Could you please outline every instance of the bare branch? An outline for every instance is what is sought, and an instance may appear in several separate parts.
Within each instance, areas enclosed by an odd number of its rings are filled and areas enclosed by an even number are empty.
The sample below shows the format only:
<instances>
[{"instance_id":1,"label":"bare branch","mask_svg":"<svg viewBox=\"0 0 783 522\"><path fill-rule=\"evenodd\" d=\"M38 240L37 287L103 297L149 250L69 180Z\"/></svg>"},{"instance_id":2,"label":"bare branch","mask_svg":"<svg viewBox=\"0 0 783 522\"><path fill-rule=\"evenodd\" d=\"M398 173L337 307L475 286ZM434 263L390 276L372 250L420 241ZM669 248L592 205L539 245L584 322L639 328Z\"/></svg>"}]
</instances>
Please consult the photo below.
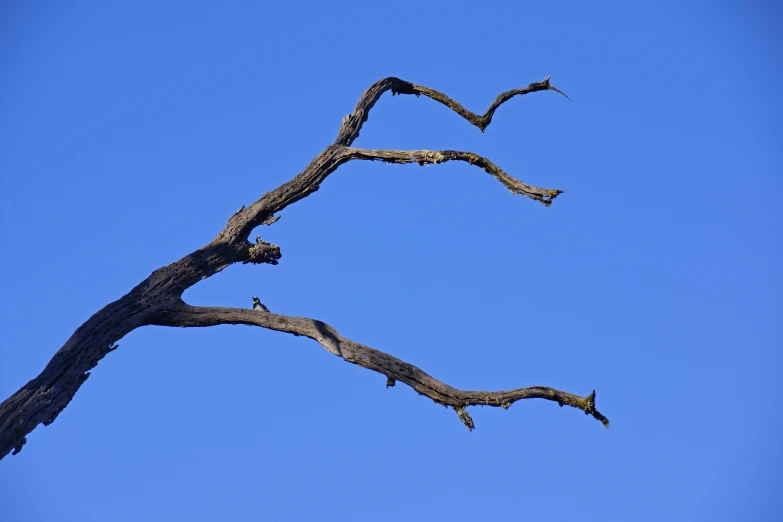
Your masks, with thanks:
<instances>
[{"instance_id":1,"label":"bare branch","mask_svg":"<svg viewBox=\"0 0 783 522\"><path fill-rule=\"evenodd\" d=\"M101 359L117 347L116 342L130 332L145 325L208 326L216 324L251 324L315 339L331 352L350 362L383 374L387 377L387 388L399 380L439 403L454 408L462 422L472 429L473 422L465 408L472 405L508 406L518 399L542 398L580 409L608 426L608 420L595 410L595 393L585 397L538 386L502 392L462 391L438 381L416 367L383 353L341 337L332 327L315 320L289 317L246 310L190 307L181 302L181 296L186 289L236 263L277 264L281 256L279 247L257 238L255 244L249 241L250 232L259 225L275 223L283 209L317 191L324 180L342 164L355 159L405 163L434 164L455 160L475 164L495 177L515 194L522 194L548 205L561 191L530 186L514 178L487 159L469 152L368 150L351 147L373 106L383 93L424 95L447 106L483 131L490 123L496 109L514 96L550 89L565 95L549 83L549 79L500 94L483 116L476 115L439 91L391 77L375 83L362 95L353 112L344 118L337 140L311 161L307 167L290 181L267 193L247 208L240 208L214 240L177 261L155 271L124 296L93 314L55 354L41 373L0 404L0 460L11 451L18 452L26 441L26 436L40 424L49 425L67 405Z\"/></svg>"},{"instance_id":2,"label":"bare branch","mask_svg":"<svg viewBox=\"0 0 783 522\"><path fill-rule=\"evenodd\" d=\"M349 146L356 140L363 125L367 121L370 111L377 101L386 91L391 90L393 95L400 94L423 95L445 105L477 127L483 132L491 122L494 114L498 107L515 96L539 91L552 90L570 99L567 95L549 83L550 75L542 81L530 83L526 88L515 89L501 93L483 115L479 115L464 108L459 102L436 90L393 77L384 78L374 84L362 95L353 112L344 118L335 143Z\"/></svg>"},{"instance_id":3,"label":"bare branch","mask_svg":"<svg viewBox=\"0 0 783 522\"><path fill-rule=\"evenodd\" d=\"M391 90L393 95L402 94L424 95L447 106L478 128L483 132L491 122L494 114L498 107L515 96L541 91L551 90L559 93L568 98L563 92L551 85L548 75L543 81L530 83L526 88L511 90L500 94L483 115L478 115L466 109L458 102L436 90L393 77L387 77L373 84L363 93L352 112L344 117L336 140L311 162L303 171L290 181L268 193L248 207L234 215L216 240L227 241L237 241L246 240L254 228L262 224L275 213L281 211L289 205L317 191L324 179L347 159L339 153L343 149L352 144L359 135L360 130L369 117L369 112L384 93ZM508 187L513 191L517 190L548 205L553 197L540 194L536 197L527 193L525 189Z\"/></svg>"},{"instance_id":4,"label":"bare branch","mask_svg":"<svg viewBox=\"0 0 783 522\"><path fill-rule=\"evenodd\" d=\"M379 160L389 163L396 163L400 164L415 163L422 165L438 164L450 161L463 161L477 166L497 179L510 190L512 194L521 194L549 206L554 198L565 191L554 189L550 189L535 187L522 182L506 173L497 165L486 158L470 152L450 150L433 151L425 150L374 150L354 148L347 148L346 150L351 159L372 160Z\"/></svg>"},{"instance_id":5,"label":"bare branch","mask_svg":"<svg viewBox=\"0 0 783 522\"><path fill-rule=\"evenodd\" d=\"M610 421L595 409L595 392L583 397L549 387L535 386L505 391L466 391L454 388L436 379L417 367L380 351L355 342L340 335L332 326L317 320L300 317L293 317L247 309L212 307L197 307L184 304L173 309L162 311L153 318L152 324L164 326L191 327L204 327L227 324L238 324L251 325L307 337L317 341L329 352L349 362L387 376L386 387L393 386L396 381L403 382L419 393L442 405L452 407L470 430L474 428L473 422L465 408L478 405L508 408L518 400L539 398L557 402L560 406L567 405L578 409L592 416L608 427Z\"/></svg>"}]
</instances>

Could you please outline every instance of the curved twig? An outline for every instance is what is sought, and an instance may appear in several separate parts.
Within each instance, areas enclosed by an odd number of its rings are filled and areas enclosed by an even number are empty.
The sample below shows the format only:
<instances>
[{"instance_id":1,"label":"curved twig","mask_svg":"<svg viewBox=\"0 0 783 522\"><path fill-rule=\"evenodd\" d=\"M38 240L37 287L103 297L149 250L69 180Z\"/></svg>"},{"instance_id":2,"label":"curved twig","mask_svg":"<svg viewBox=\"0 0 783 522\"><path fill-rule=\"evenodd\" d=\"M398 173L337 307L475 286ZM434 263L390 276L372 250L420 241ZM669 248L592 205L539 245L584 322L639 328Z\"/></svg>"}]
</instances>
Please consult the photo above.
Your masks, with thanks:
<instances>
[{"instance_id":1,"label":"curved twig","mask_svg":"<svg viewBox=\"0 0 783 522\"><path fill-rule=\"evenodd\" d=\"M358 343L340 335L335 328L323 322L308 318L288 316L245 309L217 307L199 307L183 304L172 309L162 311L153 319L152 324L163 326L192 327L205 327L230 324L251 325L310 338L318 342L329 352L349 362L385 375L387 379L387 387L396 381L406 384L419 393L442 405L452 407L470 430L474 429L474 424L465 408L469 406L482 405L507 408L517 401L525 399L538 398L557 402L560 406L567 405L591 415L608 428L610 421L595 408L595 391L583 397L549 387L535 386L505 391L467 391L454 388L433 377L417 367L383 352Z\"/></svg>"},{"instance_id":2,"label":"curved twig","mask_svg":"<svg viewBox=\"0 0 783 522\"><path fill-rule=\"evenodd\" d=\"M458 102L439 91L394 77L385 78L375 83L363 93L353 112L344 118L335 143L348 146L352 144L358 136L363 124L367 121L370 110L385 91L391 90L393 94L423 95L445 105L477 127L483 132L491 122L494 114L498 107L515 96L539 91L550 90L557 92L570 100L566 94L550 84L550 75L542 81L530 83L526 88L515 89L501 93L482 116L466 109Z\"/></svg>"}]
</instances>

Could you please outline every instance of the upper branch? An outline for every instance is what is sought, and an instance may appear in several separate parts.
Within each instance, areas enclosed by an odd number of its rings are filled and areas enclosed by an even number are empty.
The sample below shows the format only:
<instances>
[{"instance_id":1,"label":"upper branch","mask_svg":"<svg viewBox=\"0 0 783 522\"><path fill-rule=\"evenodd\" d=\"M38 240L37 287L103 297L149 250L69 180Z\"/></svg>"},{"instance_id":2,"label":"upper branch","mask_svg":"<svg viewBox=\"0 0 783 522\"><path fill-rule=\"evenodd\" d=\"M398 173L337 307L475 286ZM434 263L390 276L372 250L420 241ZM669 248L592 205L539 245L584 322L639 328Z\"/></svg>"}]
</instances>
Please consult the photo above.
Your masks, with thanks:
<instances>
[{"instance_id":1,"label":"upper branch","mask_svg":"<svg viewBox=\"0 0 783 522\"><path fill-rule=\"evenodd\" d=\"M353 112L345 117L342 124L335 143L350 146L359 135L360 130L368 118L369 112L385 91L391 90L393 95L400 94L424 95L436 101L445 105L477 127L483 132L491 122L494 114L498 107L515 96L546 90L552 90L561 94L570 100L567 95L549 83L550 75L542 81L530 83L526 88L515 89L501 93L482 116L468 110L455 100L436 90L393 77L384 78L374 84L362 95Z\"/></svg>"},{"instance_id":2,"label":"upper branch","mask_svg":"<svg viewBox=\"0 0 783 522\"><path fill-rule=\"evenodd\" d=\"M254 228L273 219L275 213L318 190L320 183L340 165L352 159L372 159L358 155L345 155L345 151L357 137L372 108L384 93L391 90L393 95L402 94L424 95L447 106L483 131L489 124L498 107L515 96L546 90L553 90L567 97L563 92L551 85L548 75L543 81L531 83L525 88L511 90L500 94L483 116L476 114L466 109L458 102L438 91L393 77L387 77L371 85L361 96L353 112L344 118L337 139L320 154L314 158L304 170L288 182L265 194L258 200L234 214L215 241L233 243L245 241ZM560 191L531 187L515 180L486 159L470 153L460 153L441 162L456 159L477 164L496 177L515 193L521 193L548 205ZM403 164L402 158L385 158Z\"/></svg>"},{"instance_id":3,"label":"upper branch","mask_svg":"<svg viewBox=\"0 0 783 522\"><path fill-rule=\"evenodd\" d=\"M345 148L346 152L351 159L372 160L381 160L387 163L417 163L422 166L450 161L463 161L479 167L496 178L514 194L521 194L538 201L548 206L563 190L542 188L526 184L508 174L497 165L488 159L470 152L451 150L432 151L426 150L376 150L353 148Z\"/></svg>"},{"instance_id":4,"label":"upper branch","mask_svg":"<svg viewBox=\"0 0 783 522\"><path fill-rule=\"evenodd\" d=\"M258 326L277 331L308 337L320 343L325 349L349 362L385 375L387 379L387 386L392 386L398 381L405 383L419 393L442 405L453 407L468 428L473 429L473 422L466 410L467 406L482 405L507 408L517 400L539 398L557 402L560 406L567 405L578 409L592 416L608 427L610 421L595 408L595 391L583 397L549 387L535 386L505 391L467 391L454 388L436 379L417 367L383 352L355 342L342 336L330 325L313 319L260 312L248 309L213 307L197 307L183 304L157 314L152 323L163 326L194 327L205 327L226 324L240 324Z\"/></svg>"}]
</instances>

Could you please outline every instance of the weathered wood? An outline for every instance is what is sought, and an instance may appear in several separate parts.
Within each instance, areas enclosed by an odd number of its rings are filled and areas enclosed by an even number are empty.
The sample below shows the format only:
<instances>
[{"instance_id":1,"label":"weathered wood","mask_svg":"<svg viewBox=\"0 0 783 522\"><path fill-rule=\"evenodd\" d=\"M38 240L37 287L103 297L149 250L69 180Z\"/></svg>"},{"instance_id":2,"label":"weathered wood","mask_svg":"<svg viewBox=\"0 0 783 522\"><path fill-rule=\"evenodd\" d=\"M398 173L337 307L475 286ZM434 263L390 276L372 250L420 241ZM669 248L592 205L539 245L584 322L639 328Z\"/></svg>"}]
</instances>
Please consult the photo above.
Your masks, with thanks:
<instances>
[{"instance_id":1,"label":"weathered wood","mask_svg":"<svg viewBox=\"0 0 783 522\"><path fill-rule=\"evenodd\" d=\"M498 392L457 390L438 380L416 367L382 352L342 337L333 327L316 320L231 308L193 307L182 301L181 296L186 289L235 263L277 264L281 256L280 248L257 238L254 244L248 238L253 229L262 224L273 225L283 209L317 191L322 182L341 165L353 160L379 160L391 163L437 164L449 161L464 161L479 167L499 180L513 193L524 195L548 206L563 191L530 186L509 175L489 160L473 153L453 150L435 151L366 150L351 147L375 103L385 93L423 95L445 105L483 131L490 123L496 109L514 96L550 89L566 96L550 84L549 79L500 94L483 116L472 113L443 93L390 76L376 82L360 98L353 112L344 118L336 139L297 176L234 214L221 232L212 242L177 261L157 270L123 297L101 309L85 322L55 354L43 371L0 405L0 460L10 452L17 453L26 442L25 437L41 423L49 425L68 404L100 360L117 347L117 342L134 329L149 325L188 327L204 327L225 324L246 324L308 337L317 341L327 350L349 362L385 375L389 387L399 380L439 404L453 408L469 430L475 427L465 407L476 405L508 407L519 399L542 398L580 409L608 426L608 420L595 409L595 392L583 397L546 387L538 386Z\"/></svg>"}]
</instances>

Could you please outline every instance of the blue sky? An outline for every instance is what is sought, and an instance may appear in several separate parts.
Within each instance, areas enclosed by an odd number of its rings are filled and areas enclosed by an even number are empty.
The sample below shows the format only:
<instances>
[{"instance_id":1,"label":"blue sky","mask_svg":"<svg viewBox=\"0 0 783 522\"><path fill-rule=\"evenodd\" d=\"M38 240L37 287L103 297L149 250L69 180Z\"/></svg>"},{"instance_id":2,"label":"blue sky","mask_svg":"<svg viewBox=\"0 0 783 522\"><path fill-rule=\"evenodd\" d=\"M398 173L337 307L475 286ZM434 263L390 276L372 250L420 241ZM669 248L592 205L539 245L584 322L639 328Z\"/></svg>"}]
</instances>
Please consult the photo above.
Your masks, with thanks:
<instances>
[{"instance_id":1,"label":"blue sky","mask_svg":"<svg viewBox=\"0 0 783 522\"><path fill-rule=\"evenodd\" d=\"M286 209L262 237L282 247L280 266L234 266L185 293L192 304L243 307L257 294L274 312L322 319L356 341L387 351L460 388L493 390L544 384L584 395L596 388L599 409L613 421L609 430L579 412L544 401L524 401L504 410L471 408L477 429L470 434L453 413L401 386L386 390L384 377L337 359L312 341L244 326L198 330L147 328L130 333L98 367L54 425L35 429L21 454L0 461L0 518L10 521L263 520L599 520L604 521L779 520L783 512L780 390L781 365L781 192L780 10L771 3L605 3L347 2L308 4L257 2L82 2L66 4L11 1L0 5L0 224L5 246L0 261L2 344L0 394L5 398L34 376L81 323L154 271L209 242L236 210L289 179L335 138L341 120L372 81L391 75L441 90L481 113L499 92L550 77L574 102L548 91L514 99L502 107L484 134L430 99L383 96L355 145L370 148L465 149L488 157L527 183L566 190L550 208L514 195L480 170L460 163L427 167L356 163L339 168L314 195Z\"/></svg>"}]
</instances>

